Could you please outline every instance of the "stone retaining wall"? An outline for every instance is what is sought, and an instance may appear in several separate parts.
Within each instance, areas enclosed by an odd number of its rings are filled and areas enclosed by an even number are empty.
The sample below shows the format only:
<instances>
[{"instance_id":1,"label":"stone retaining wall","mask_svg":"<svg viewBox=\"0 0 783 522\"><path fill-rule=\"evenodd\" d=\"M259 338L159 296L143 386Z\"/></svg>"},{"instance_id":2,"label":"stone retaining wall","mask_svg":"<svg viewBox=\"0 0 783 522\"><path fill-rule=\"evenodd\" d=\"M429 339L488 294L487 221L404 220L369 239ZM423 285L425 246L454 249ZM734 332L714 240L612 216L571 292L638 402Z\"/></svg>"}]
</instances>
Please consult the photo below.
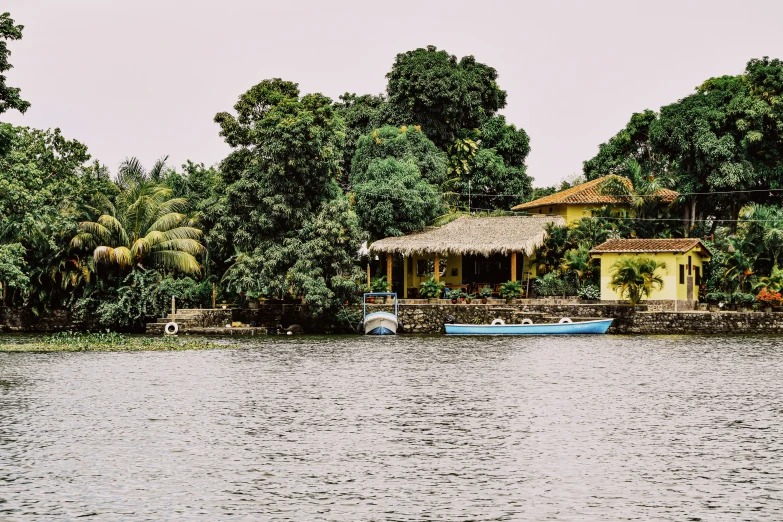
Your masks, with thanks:
<instances>
[{"instance_id":1,"label":"stone retaining wall","mask_svg":"<svg viewBox=\"0 0 783 522\"><path fill-rule=\"evenodd\" d=\"M5 330L15 332L51 332L75 329L80 329L82 325L73 321L70 311L65 309L54 310L50 313L45 315L37 316L29 310L23 309L0 308L0 324L4 325Z\"/></svg>"},{"instance_id":2,"label":"stone retaining wall","mask_svg":"<svg viewBox=\"0 0 783 522\"><path fill-rule=\"evenodd\" d=\"M783 313L739 312L706 312L694 311L674 312L648 311L646 306L639 306L635 309L625 304L605 303L572 303L550 304L529 301L514 305L420 304L400 304L399 309L399 319L402 325L400 333L432 334L444 332L443 322L453 319L454 323L488 324L497 317L508 323L517 324L528 317L535 322L556 322L563 317L579 318L584 320L611 317L615 319L608 333L613 334L758 334L783 333ZM393 307L388 305L368 305L368 311L392 311Z\"/></svg>"}]
</instances>

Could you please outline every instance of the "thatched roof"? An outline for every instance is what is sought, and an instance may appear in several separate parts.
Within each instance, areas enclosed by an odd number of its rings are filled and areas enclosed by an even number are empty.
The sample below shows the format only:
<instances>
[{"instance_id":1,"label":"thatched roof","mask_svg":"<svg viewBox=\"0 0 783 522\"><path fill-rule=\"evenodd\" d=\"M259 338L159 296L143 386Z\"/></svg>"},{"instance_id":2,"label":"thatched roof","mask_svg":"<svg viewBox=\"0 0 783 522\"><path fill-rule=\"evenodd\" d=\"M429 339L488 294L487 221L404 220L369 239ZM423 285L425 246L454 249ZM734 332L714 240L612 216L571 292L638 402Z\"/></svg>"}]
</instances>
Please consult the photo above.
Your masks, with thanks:
<instances>
[{"instance_id":1,"label":"thatched roof","mask_svg":"<svg viewBox=\"0 0 783 522\"><path fill-rule=\"evenodd\" d=\"M583 183L562 191L513 207L512 210L517 211L528 210L544 206L576 204L621 204L625 202L625 198L601 193L601 185L614 177L618 178L629 190L633 191L633 186L630 180L624 177L613 175L608 175ZM671 203L680 195L676 192L668 189L660 189L655 194L660 200L666 203Z\"/></svg>"},{"instance_id":2,"label":"thatched roof","mask_svg":"<svg viewBox=\"0 0 783 522\"><path fill-rule=\"evenodd\" d=\"M544 216L478 217L461 217L445 225L400 237L389 237L375 242L369 247L372 253L387 253L409 255L414 253L421 254L447 253L481 255L519 253L530 255L543 244L547 236L546 225L550 223L560 226L565 225L565 220L559 216Z\"/></svg>"}]
</instances>

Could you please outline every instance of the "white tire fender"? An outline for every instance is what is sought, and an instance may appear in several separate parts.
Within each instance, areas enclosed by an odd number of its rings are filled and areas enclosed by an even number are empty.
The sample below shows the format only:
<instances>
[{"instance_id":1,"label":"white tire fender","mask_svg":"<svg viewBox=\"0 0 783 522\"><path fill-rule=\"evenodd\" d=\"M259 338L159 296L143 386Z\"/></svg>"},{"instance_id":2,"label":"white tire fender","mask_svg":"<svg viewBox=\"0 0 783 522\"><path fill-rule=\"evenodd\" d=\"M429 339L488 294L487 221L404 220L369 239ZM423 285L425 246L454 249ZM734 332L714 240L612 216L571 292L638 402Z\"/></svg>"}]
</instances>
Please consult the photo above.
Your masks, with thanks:
<instances>
[{"instance_id":1,"label":"white tire fender","mask_svg":"<svg viewBox=\"0 0 783 522\"><path fill-rule=\"evenodd\" d=\"M170 322L165 325L164 330L165 334L170 335L176 335L178 332L179 328L177 323L173 322Z\"/></svg>"},{"instance_id":2,"label":"white tire fender","mask_svg":"<svg viewBox=\"0 0 783 522\"><path fill-rule=\"evenodd\" d=\"M500 318L497 318L492 321L491 325L505 325L505 324L504 320Z\"/></svg>"},{"instance_id":3,"label":"white tire fender","mask_svg":"<svg viewBox=\"0 0 783 522\"><path fill-rule=\"evenodd\" d=\"M568 324L572 323L572 320L566 316L559 321L559 324Z\"/></svg>"}]
</instances>

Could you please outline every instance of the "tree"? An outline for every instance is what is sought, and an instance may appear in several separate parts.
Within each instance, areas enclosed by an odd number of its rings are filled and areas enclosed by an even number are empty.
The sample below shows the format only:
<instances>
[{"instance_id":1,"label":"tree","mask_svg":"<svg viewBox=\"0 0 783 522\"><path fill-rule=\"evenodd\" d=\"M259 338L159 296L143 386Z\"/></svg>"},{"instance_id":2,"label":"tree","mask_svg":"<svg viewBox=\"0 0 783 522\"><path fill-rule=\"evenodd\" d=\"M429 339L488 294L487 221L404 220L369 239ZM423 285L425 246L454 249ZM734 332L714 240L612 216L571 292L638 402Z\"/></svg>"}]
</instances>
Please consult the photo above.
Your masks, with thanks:
<instances>
[{"instance_id":1,"label":"tree","mask_svg":"<svg viewBox=\"0 0 783 522\"><path fill-rule=\"evenodd\" d=\"M24 114L31 104L20 97L20 89L8 86L6 83L6 77L4 73L14 67L7 61L11 53L7 46L7 41L21 40L24 26L15 24L14 20L10 18L10 13L7 12L0 15L0 114L13 109Z\"/></svg>"},{"instance_id":2,"label":"tree","mask_svg":"<svg viewBox=\"0 0 783 522\"><path fill-rule=\"evenodd\" d=\"M243 285L271 295L283 296L292 291L303 296L313 315L329 314L360 289L361 274L356 264L356 255L363 238L357 218L336 182L339 173L344 139L344 124L330 100L317 93L300 98L296 84L278 79L263 81L242 95L235 107L238 116L220 112L215 119L221 126L221 134L235 150L222 162L223 177L228 185L223 229L233 233L232 242L242 254L229 274L248 274L256 280L245 280Z\"/></svg>"},{"instance_id":3,"label":"tree","mask_svg":"<svg viewBox=\"0 0 783 522\"><path fill-rule=\"evenodd\" d=\"M331 100L319 94L311 94L298 99L298 85L278 79L263 81L242 95L235 107L237 117L226 113L216 114L215 121L221 126L221 135L234 150L221 164L227 187L227 202L225 228L233 231L233 240L243 251L250 252L265 240L282 240L290 231L299 229L317 210L322 203L337 196L341 192L335 180L339 173L344 139L344 123L334 110Z\"/></svg>"},{"instance_id":4,"label":"tree","mask_svg":"<svg viewBox=\"0 0 783 522\"><path fill-rule=\"evenodd\" d=\"M507 166L502 158L495 150L482 147L471 161L469 171L458 178L451 186L459 195L460 205L466 208L485 210L507 210L516 202L525 201L532 192L532 180L525 172L525 167Z\"/></svg>"},{"instance_id":5,"label":"tree","mask_svg":"<svg viewBox=\"0 0 783 522\"><path fill-rule=\"evenodd\" d=\"M345 122L345 143L342 162L344 172L348 174L360 138L382 126L382 110L386 103L385 98L381 95L377 96L371 95L363 95L359 96L347 92L339 97L341 102L335 104L335 109ZM341 181L346 181L348 176L342 176ZM341 184L346 187L346 183Z\"/></svg>"},{"instance_id":6,"label":"tree","mask_svg":"<svg viewBox=\"0 0 783 522\"><path fill-rule=\"evenodd\" d=\"M634 113L626 127L619 132L607 142L600 145L598 155L583 163L583 172L588 181L610 174L627 175L628 160L633 159L645 172L654 173L659 169L657 158L650 142L650 126L659 119L657 113L648 109L640 113Z\"/></svg>"},{"instance_id":7,"label":"tree","mask_svg":"<svg viewBox=\"0 0 783 522\"><path fill-rule=\"evenodd\" d=\"M445 150L459 135L461 129L480 129L485 121L506 105L506 93L497 86L497 70L476 61L473 56L466 56L459 60L454 56L433 46L428 46L397 55L391 70L387 75L388 81L387 89L389 104L393 112L394 123L398 125L420 124L423 131L441 150Z\"/></svg>"},{"instance_id":8,"label":"tree","mask_svg":"<svg viewBox=\"0 0 783 522\"><path fill-rule=\"evenodd\" d=\"M353 185L356 205L355 209L364 230L368 231L372 240L390 236L399 236L414 231L423 229L426 225L439 215L441 208L441 201L436 187L427 182L423 179L417 166L411 158L400 160L391 157L384 159L375 159L370 164L360 183Z\"/></svg>"},{"instance_id":9,"label":"tree","mask_svg":"<svg viewBox=\"0 0 783 522\"><path fill-rule=\"evenodd\" d=\"M24 247L18 243L0 244L0 283L2 295L6 293L8 288L25 289L29 284L29 277L23 272L26 267Z\"/></svg>"},{"instance_id":10,"label":"tree","mask_svg":"<svg viewBox=\"0 0 783 522\"><path fill-rule=\"evenodd\" d=\"M486 120L481 129L474 132L463 130L460 137L449 148L450 173L456 176L449 181L447 187L458 195L459 206L466 209L471 208L486 210L507 210L515 204L528 200L533 193L532 180L526 173L525 160L530 151L528 134L523 130L507 124L504 116L496 116Z\"/></svg>"},{"instance_id":11,"label":"tree","mask_svg":"<svg viewBox=\"0 0 783 522\"><path fill-rule=\"evenodd\" d=\"M21 244L24 249L25 273L31 283L24 288L16 288L8 296L8 306L24 306L37 314L65 305L72 300L75 287L89 277L90 265L69 251L69 241L77 231L78 216L95 193L113 194L114 185L108 177L105 167L98 163L86 164L90 157L85 146L77 141L64 138L59 129L44 131L0 124L0 135L4 143L0 159L0 244Z\"/></svg>"},{"instance_id":12,"label":"tree","mask_svg":"<svg viewBox=\"0 0 783 522\"><path fill-rule=\"evenodd\" d=\"M664 284L662 277L656 273L658 269L665 270L667 265L647 256L622 256L614 263L610 269L611 278L608 286L618 292L621 297L629 299L631 305L635 306L642 300L650 296L655 289L662 289Z\"/></svg>"},{"instance_id":13,"label":"tree","mask_svg":"<svg viewBox=\"0 0 783 522\"><path fill-rule=\"evenodd\" d=\"M351 184L367 182L370 164L379 159L394 158L401 161L414 164L423 180L439 187L446 179L447 158L422 131L420 127L399 127L385 126L373 130L360 138L357 143L356 153L353 158L351 169Z\"/></svg>"},{"instance_id":14,"label":"tree","mask_svg":"<svg viewBox=\"0 0 783 522\"><path fill-rule=\"evenodd\" d=\"M193 226L183 212L187 209L187 201L183 198L173 198L171 189L148 183L133 181L119 195L115 206L106 198L102 198L103 208L99 209L100 215L94 220L79 223L79 233L72 238L71 246L76 249L94 249L93 255L96 263L117 266L122 270L137 269L161 268L189 274L199 274L202 268L195 256L203 254L206 250L199 241L203 232Z\"/></svg>"}]
</instances>

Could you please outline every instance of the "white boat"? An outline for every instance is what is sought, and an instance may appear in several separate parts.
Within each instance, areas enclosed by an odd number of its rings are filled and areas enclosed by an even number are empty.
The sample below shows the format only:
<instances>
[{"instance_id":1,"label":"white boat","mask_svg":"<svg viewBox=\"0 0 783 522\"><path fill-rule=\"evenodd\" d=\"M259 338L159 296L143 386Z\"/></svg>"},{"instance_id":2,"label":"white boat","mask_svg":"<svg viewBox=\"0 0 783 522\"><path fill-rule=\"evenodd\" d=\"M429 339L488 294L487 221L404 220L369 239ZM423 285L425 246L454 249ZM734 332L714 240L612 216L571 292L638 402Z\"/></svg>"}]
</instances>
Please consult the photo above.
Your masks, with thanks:
<instances>
[{"instance_id":1,"label":"white boat","mask_svg":"<svg viewBox=\"0 0 783 522\"><path fill-rule=\"evenodd\" d=\"M368 293L364 294L364 310L363 319L364 331L366 335L396 335L399 323L398 320L398 302L396 293L386 292L388 293ZM388 297L390 296L394 298L394 313L382 311L367 313L367 297Z\"/></svg>"}]
</instances>

